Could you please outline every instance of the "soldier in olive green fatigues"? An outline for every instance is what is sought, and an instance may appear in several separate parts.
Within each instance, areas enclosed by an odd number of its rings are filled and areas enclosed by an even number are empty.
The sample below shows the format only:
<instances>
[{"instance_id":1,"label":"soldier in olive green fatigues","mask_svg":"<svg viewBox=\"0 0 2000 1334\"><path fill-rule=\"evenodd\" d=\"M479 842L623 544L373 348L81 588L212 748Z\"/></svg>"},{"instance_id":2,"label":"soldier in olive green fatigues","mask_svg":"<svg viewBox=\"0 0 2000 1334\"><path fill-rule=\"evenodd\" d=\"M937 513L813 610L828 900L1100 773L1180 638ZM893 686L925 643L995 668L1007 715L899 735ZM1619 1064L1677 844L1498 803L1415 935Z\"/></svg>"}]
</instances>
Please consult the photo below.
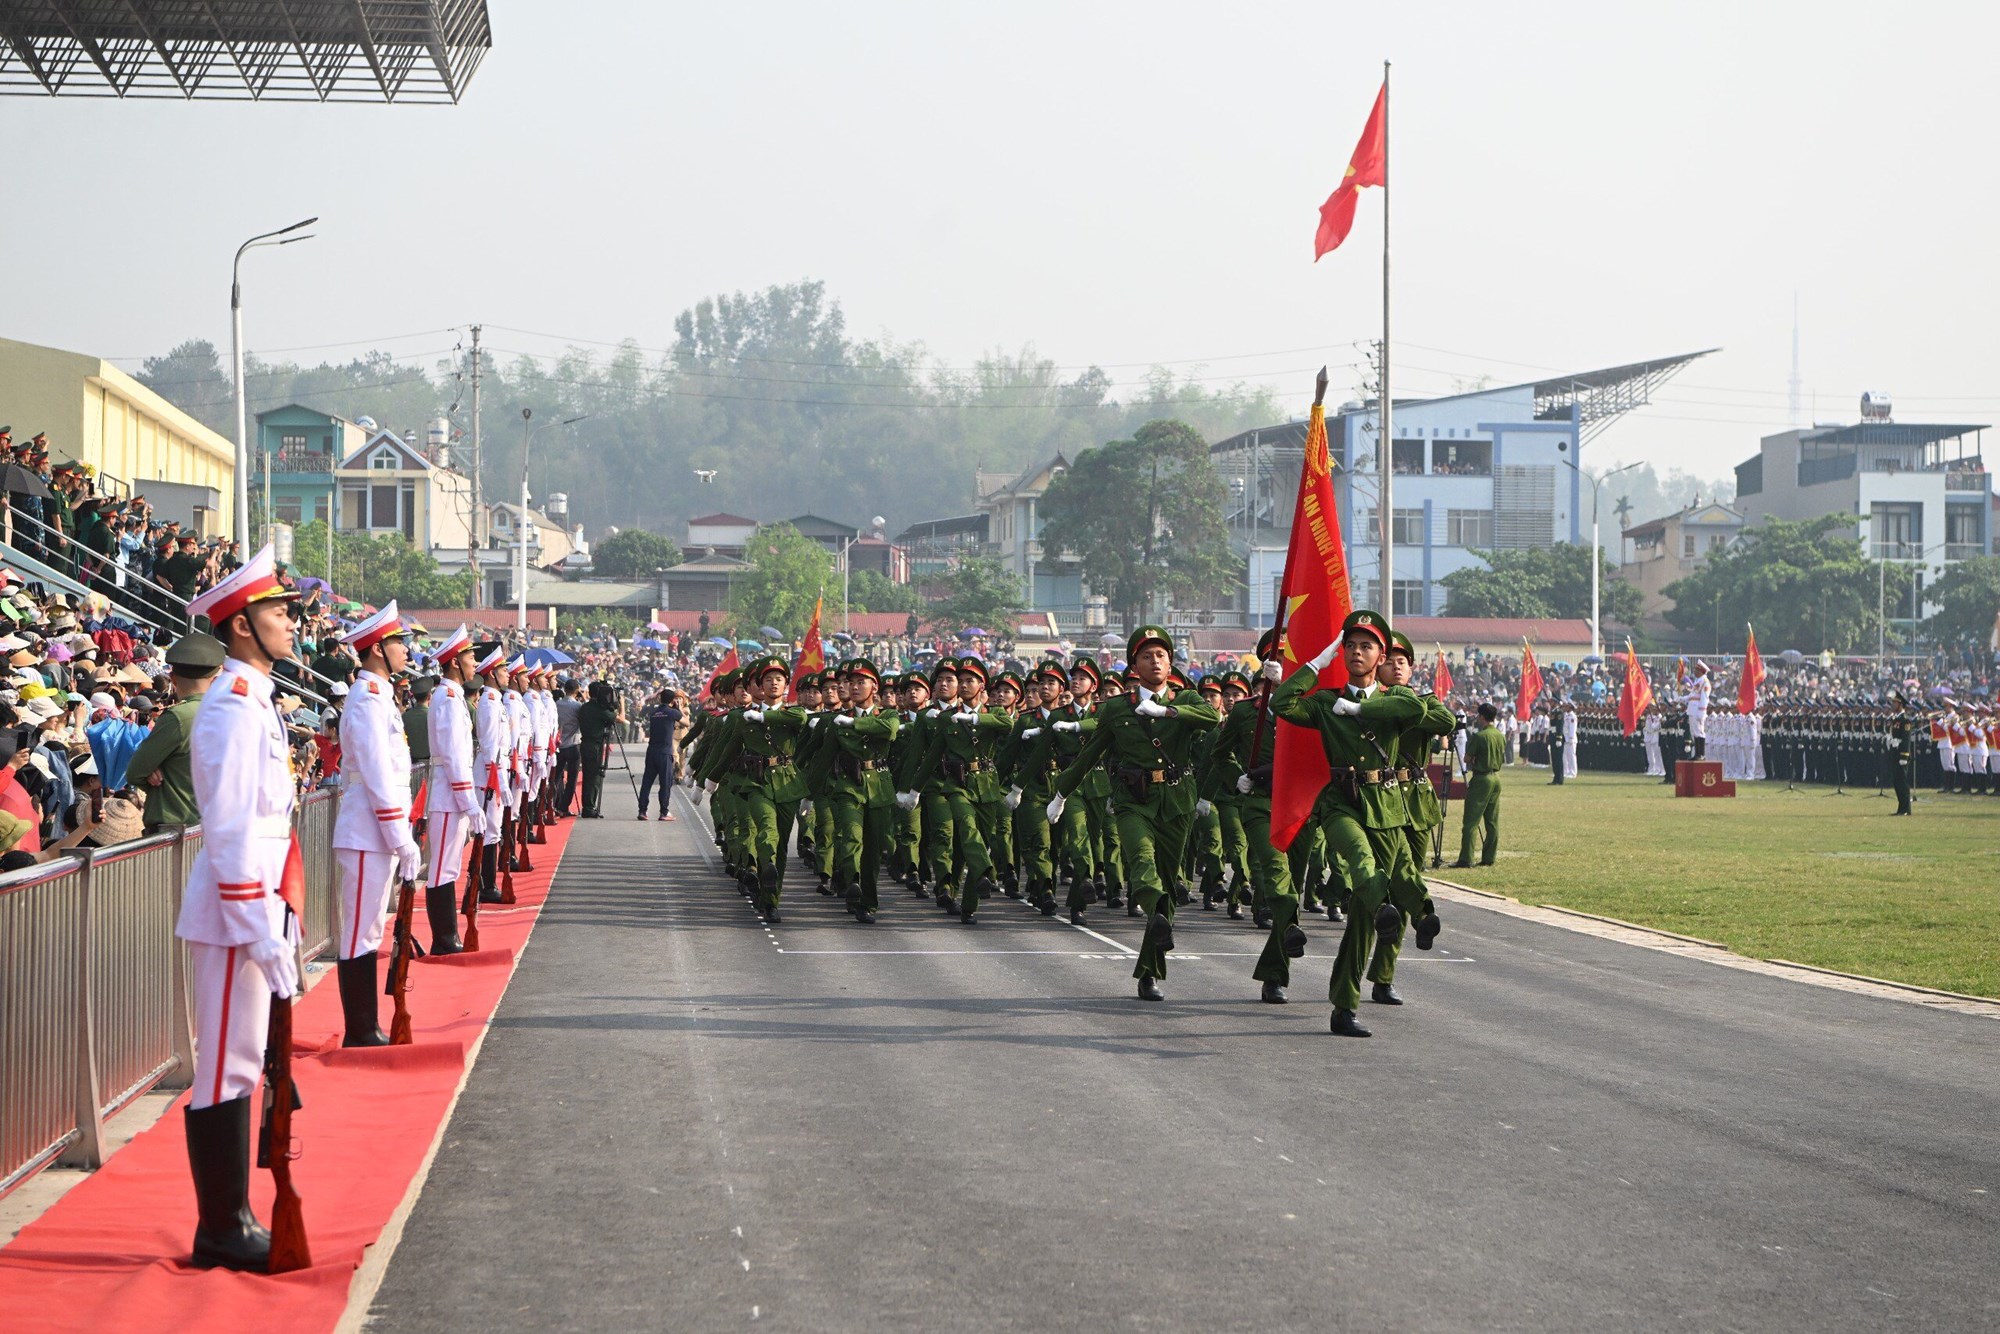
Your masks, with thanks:
<instances>
[{"instance_id":1,"label":"soldier in olive green fatigues","mask_svg":"<svg viewBox=\"0 0 2000 1334\"><path fill-rule=\"evenodd\" d=\"M1428 949L1437 931L1436 914L1423 912L1426 888L1411 863L1402 793L1393 780L1398 735L1423 717L1423 704L1408 688L1377 685L1374 672L1389 644L1389 626L1376 612L1357 609L1343 623L1341 638L1287 678L1271 697L1279 719L1318 731L1329 762L1329 780L1315 809L1330 860L1343 871L1351 897L1346 927L1329 983L1333 1032L1344 1036L1369 1036L1354 1018L1362 978L1380 915L1384 925L1400 925L1397 909L1419 917L1418 948ZM1319 670L1342 654L1350 679L1343 689L1315 693Z\"/></svg>"},{"instance_id":2,"label":"soldier in olive green fatigues","mask_svg":"<svg viewBox=\"0 0 2000 1334\"><path fill-rule=\"evenodd\" d=\"M978 808L988 791L999 789L995 761L989 756L998 739L1011 731L1012 719L995 711L964 706L978 697L977 684L983 682L984 665L968 658L958 665L959 691L958 707L940 711L927 730L927 749L918 771L931 777L932 786L926 791L926 826L935 822L934 869L938 880L940 905L957 911L962 923L973 924L982 896L993 891L992 862ZM954 903L947 888L958 866L963 868L959 899ZM907 790L897 800L907 807L917 795Z\"/></svg>"},{"instance_id":3,"label":"soldier in olive green fatigues","mask_svg":"<svg viewBox=\"0 0 2000 1334\"><path fill-rule=\"evenodd\" d=\"M1025 684L1028 697L1004 752L1002 779L1011 785L1005 802L1010 810L1019 866L1025 878L1028 898L1046 917L1056 913L1054 834L1044 810L1054 794L1053 781L1059 769L1057 742L1066 735L1081 736L1080 726L1059 703L1068 681L1061 663L1045 661ZM1073 877L1069 903L1073 924L1081 924L1081 914L1088 901Z\"/></svg>"},{"instance_id":4,"label":"soldier in olive green fatigues","mask_svg":"<svg viewBox=\"0 0 2000 1334\"><path fill-rule=\"evenodd\" d=\"M754 886L752 899L760 914L773 923L781 920L779 902L797 804L806 794L805 782L797 767L797 746L808 720L803 710L783 704L789 681L789 667L781 657L767 656L752 663L745 673L753 691L752 704L737 713L703 766L709 774L726 775L735 783L742 831L744 872Z\"/></svg>"},{"instance_id":5,"label":"soldier in olive green fatigues","mask_svg":"<svg viewBox=\"0 0 2000 1334\"><path fill-rule=\"evenodd\" d=\"M1418 723L1403 730L1398 739L1398 767L1408 823L1405 828L1413 865L1420 877L1430 858L1432 833L1442 822L1442 813L1427 771L1428 763L1456 727L1456 717L1432 694L1419 695L1425 713ZM1367 972L1373 1002L1394 1005L1403 1003L1393 987L1395 967L1409 916L1398 904L1403 926L1394 933L1378 932L1374 954ZM1406 686L1413 677L1415 662L1414 648L1403 634L1391 631L1391 646L1380 675L1386 684ZM1427 913L1432 907L1427 897L1422 907Z\"/></svg>"},{"instance_id":6,"label":"soldier in olive green fatigues","mask_svg":"<svg viewBox=\"0 0 2000 1334\"><path fill-rule=\"evenodd\" d=\"M1500 771L1505 762L1506 746L1504 735L1496 725L1497 712L1492 704L1482 704L1479 710L1481 725L1468 739L1466 752L1467 790L1463 805L1461 847L1455 868L1470 868L1475 832L1483 831L1480 865L1493 865L1496 856L1499 834Z\"/></svg>"},{"instance_id":7,"label":"soldier in olive green fatigues","mask_svg":"<svg viewBox=\"0 0 2000 1334\"><path fill-rule=\"evenodd\" d=\"M876 707L881 675L871 661L857 657L841 665L851 691L846 707L825 719L817 730L828 733L815 758L815 770L808 780L809 790L824 793L832 808L834 880L850 911L861 924L874 923L879 906L878 877L881 858L892 836L892 813L897 801L888 756L901 721L897 711Z\"/></svg>"},{"instance_id":8,"label":"soldier in olive green fatigues","mask_svg":"<svg viewBox=\"0 0 2000 1334\"><path fill-rule=\"evenodd\" d=\"M1259 906L1271 916L1266 942L1253 970L1253 978L1262 984L1262 998L1266 1003L1287 1004L1291 959L1302 956L1308 939L1298 926L1299 896L1291 878L1291 861L1271 842L1271 797L1276 715L1268 700L1245 699L1233 704L1214 745L1207 787L1213 801L1229 793L1244 831L1251 879ZM1276 674L1283 669L1272 633L1267 632L1258 649ZM1232 915L1238 915L1232 892Z\"/></svg>"},{"instance_id":9,"label":"soldier in olive green fatigues","mask_svg":"<svg viewBox=\"0 0 2000 1334\"><path fill-rule=\"evenodd\" d=\"M1052 821L1061 819L1066 796L1077 791L1090 770L1101 762L1111 766L1112 797L1126 883L1147 917L1146 932L1134 972L1141 1000L1163 1000L1158 981L1166 975L1166 954L1172 947L1173 883L1181 862L1197 798L1192 772L1194 744L1220 717L1193 689L1166 694L1174 641L1161 626L1147 625L1137 630L1128 642L1128 661L1142 688L1136 694L1107 701L1099 710L1096 726L1075 762L1058 775L1048 813Z\"/></svg>"},{"instance_id":10,"label":"soldier in olive green fatigues","mask_svg":"<svg viewBox=\"0 0 2000 1334\"><path fill-rule=\"evenodd\" d=\"M227 657L225 647L210 635L193 631L178 640L165 652L178 702L157 717L152 730L134 753L127 767L127 782L146 791L142 828L148 835L163 829L198 824L201 818L192 783L189 738L202 696Z\"/></svg>"},{"instance_id":11,"label":"soldier in olive green fatigues","mask_svg":"<svg viewBox=\"0 0 2000 1334\"><path fill-rule=\"evenodd\" d=\"M921 763L927 738L922 727L923 715L929 705L930 683L922 672L912 671L896 678L901 724L891 750L890 763L898 791L905 791L904 775ZM923 895L922 879L923 828L921 802L907 808L899 803L894 819L895 845L890 867L892 875L900 877L915 894Z\"/></svg>"},{"instance_id":12,"label":"soldier in olive green fatigues","mask_svg":"<svg viewBox=\"0 0 2000 1334\"><path fill-rule=\"evenodd\" d=\"M1000 779L1001 750L1012 733L1021 695L1021 679L1008 670L992 678L991 685L980 698L981 711L997 715L1006 725L999 729L983 727L975 729L976 750L985 767L974 785L975 812L992 867L992 876L1009 898L1020 898L1022 893L1015 855L1010 811L1005 804L1006 786ZM961 691L968 678L968 670L961 665Z\"/></svg>"}]
</instances>

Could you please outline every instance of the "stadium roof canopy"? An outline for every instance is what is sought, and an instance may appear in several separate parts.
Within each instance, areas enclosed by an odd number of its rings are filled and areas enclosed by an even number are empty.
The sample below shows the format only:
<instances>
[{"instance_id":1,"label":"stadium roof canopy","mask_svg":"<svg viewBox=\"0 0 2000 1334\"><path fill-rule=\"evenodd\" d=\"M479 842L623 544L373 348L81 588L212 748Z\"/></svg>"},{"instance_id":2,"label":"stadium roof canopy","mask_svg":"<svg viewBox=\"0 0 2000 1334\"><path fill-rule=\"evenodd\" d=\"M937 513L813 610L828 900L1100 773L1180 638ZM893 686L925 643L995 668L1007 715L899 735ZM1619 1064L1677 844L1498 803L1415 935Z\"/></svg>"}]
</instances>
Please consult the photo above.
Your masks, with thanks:
<instances>
[{"instance_id":1,"label":"stadium roof canopy","mask_svg":"<svg viewBox=\"0 0 2000 1334\"><path fill-rule=\"evenodd\" d=\"M486 0L0 0L0 94L284 101L457 103L492 41Z\"/></svg>"}]
</instances>

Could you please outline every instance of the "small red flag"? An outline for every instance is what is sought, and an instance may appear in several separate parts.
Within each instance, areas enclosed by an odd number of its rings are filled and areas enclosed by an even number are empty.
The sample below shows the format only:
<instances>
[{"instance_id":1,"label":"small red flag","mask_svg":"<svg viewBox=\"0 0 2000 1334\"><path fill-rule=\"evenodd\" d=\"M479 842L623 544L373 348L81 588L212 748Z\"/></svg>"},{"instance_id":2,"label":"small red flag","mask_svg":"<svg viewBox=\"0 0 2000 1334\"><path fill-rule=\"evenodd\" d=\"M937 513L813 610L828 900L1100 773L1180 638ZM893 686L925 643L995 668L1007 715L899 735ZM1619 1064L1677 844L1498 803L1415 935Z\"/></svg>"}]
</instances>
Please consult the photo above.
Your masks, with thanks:
<instances>
[{"instance_id":1,"label":"small red flag","mask_svg":"<svg viewBox=\"0 0 2000 1334\"><path fill-rule=\"evenodd\" d=\"M1516 703L1516 716L1518 721L1525 722L1531 717L1533 706L1543 688L1543 679L1530 646L1524 639L1524 651L1521 680Z\"/></svg>"},{"instance_id":2,"label":"small red flag","mask_svg":"<svg viewBox=\"0 0 2000 1334\"><path fill-rule=\"evenodd\" d=\"M1312 408L1288 554L1279 592L1287 611L1282 653L1288 675L1335 641L1352 606L1342 533L1331 482L1331 462L1322 404ZM1307 819L1329 776L1329 764L1320 738L1313 730L1278 721L1274 734L1271 841L1278 850L1286 850ZM1344 687L1348 680L1344 663L1337 657L1319 677L1316 689Z\"/></svg>"},{"instance_id":3,"label":"small red flag","mask_svg":"<svg viewBox=\"0 0 2000 1334\"><path fill-rule=\"evenodd\" d=\"M733 647L717 665L704 684L700 698L705 699L710 697L715 682L720 675L733 671L738 667L738 655Z\"/></svg>"},{"instance_id":4,"label":"small red flag","mask_svg":"<svg viewBox=\"0 0 2000 1334\"><path fill-rule=\"evenodd\" d=\"M1758 690L1766 674L1762 659L1755 640L1754 627L1748 627L1748 643L1738 691L1737 710L1739 714L1750 714L1756 711Z\"/></svg>"},{"instance_id":5,"label":"small red flag","mask_svg":"<svg viewBox=\"0 0 2000 1334\"><path fill-rule=\"evenodd\" d=\"M1386 79L1354 151L1342 182L1320 208L1320 220L1315 239L1315 260L1342 244L1352 227L1358 201L1358 189L1370 186L1387 186L1386 115Z\"/></svg>"},{"instance_id":6,"label":"small red flag","mask_svg":"<svg viewBox=\"0 0 2000 1334\"><path fill-rule=\"evenodd\" d=\"M302 926L306 895L306 886L301 847L296 830L291 834L278 892Z\"/></svg>"},{"instance_id":7,"label":"small red flag","mask_svg":"<svg viewBox=\"0 0 2000 1334\"><path fill-rule=\"evenodd\" d=\"M1454 688L1455 683L1442 649L1438 648L1432 693L1441 700L1448 698Z\"/></svg>"},{"instance_id":8,"label":"small red flag","mask_svg":"<svg viewBox=\"0 0 2000 1334\"><path fill-rule=\"evenodd\" d=\"M1625 674L1618 709L1618 713L1624 735L1631 736L1639 727L1643 716L1654 700L1649 681L1637 660L1631 641L1627 640Z\"/></svg>"},{"instance_id":9,"label":"small red flag","mask_svg":"<svg viewBox=\"0 0 2000 1334\"><path fill-rule=\"evenodd\" d=\"M823 645L820 632L823 596L816 601L814 612L805 637L794 660L790 687L787 698L789 703L797 700L798 679L804 674L822 672L825 667Z\"/></svg>"}]
</instances>

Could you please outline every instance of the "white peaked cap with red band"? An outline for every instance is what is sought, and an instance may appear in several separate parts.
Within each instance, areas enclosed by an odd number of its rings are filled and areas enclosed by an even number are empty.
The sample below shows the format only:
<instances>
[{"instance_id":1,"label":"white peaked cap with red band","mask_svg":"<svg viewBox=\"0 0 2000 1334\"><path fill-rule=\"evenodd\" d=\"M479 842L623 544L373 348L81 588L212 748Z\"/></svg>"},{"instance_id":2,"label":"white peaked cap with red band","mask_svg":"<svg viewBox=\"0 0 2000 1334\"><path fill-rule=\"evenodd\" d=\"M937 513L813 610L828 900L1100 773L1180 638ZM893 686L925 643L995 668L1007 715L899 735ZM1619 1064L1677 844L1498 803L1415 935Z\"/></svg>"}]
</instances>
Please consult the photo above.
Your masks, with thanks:
<instances>
[{"instance_id":1,"label":"white peaked cap with red band","mask_svg":"<svg viewBox=\"0 0 2000 1334\"><path fill-rule=\"evenodd\" d=\"M506 659L506 649L504 644L495 646L491 652L475 666L475 671L481 674L485 674L505 667Z\"/></svg>"},{"instance_id":2,"label":"white peaked cap with red band","mask_svg":"<svg viewBox=\"0 0 2000 1334\"><path fill-rule=\"evenodd\" d=\"M472 645L468 626L463 623L432 652L433 661L442 665L459 653L471 649Z\"/></svg>"},{"instance_id":3,"label":"white peaked cap with red band","mask_svg":"<svg viewBox=\"0 0 2000 1334\"><path fill-rule=\"evenodd\" d=\"M395 600L391 599L379 610L359 623L345 638L357 656L365 656L370 649L386 638L407 633Z\"/></svg>"}]
</instances>

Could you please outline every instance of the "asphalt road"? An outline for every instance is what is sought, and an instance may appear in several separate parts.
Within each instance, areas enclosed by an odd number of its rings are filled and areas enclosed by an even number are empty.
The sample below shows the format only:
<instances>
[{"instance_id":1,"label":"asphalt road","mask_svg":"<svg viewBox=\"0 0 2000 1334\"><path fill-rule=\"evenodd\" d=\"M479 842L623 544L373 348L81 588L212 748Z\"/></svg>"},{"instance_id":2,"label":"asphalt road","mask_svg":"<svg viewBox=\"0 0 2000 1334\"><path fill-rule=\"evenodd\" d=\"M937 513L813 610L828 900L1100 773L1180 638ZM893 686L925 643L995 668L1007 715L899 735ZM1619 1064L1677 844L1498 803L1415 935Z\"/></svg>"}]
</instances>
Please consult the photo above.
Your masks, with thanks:
<instances>
[{"instance_id":1,"label":"asphalt road","mask_svg":"<svg viewBox=\"0 0 2000 1334\"><path fill-rule=\"evenodd\" d=\"M370 1315L374 1330L709 1330L754 1324L808 1330L1756 1329L1993 1328L2000 1325L1999 1027L1986 1021L1739 972L1452 905L1437 955L1406 954L1403 1009L1363 1006L1373 1040L1331 1038L1323 986L1335 939L1322 924L1284 1008L1260 1005L1249 971L1262 940L1247 924L1183 909L1164 1006L1132 999L1138 921L1098 909L1092 924L1118 948L1003 899L969 929L901 890L885 889L882 921L862 928L793 873L783 925L768 930L708 862L696 819L638 825L619 796L574 833L552 897L505 1000Z\"/></svg>"}]
</instances>

